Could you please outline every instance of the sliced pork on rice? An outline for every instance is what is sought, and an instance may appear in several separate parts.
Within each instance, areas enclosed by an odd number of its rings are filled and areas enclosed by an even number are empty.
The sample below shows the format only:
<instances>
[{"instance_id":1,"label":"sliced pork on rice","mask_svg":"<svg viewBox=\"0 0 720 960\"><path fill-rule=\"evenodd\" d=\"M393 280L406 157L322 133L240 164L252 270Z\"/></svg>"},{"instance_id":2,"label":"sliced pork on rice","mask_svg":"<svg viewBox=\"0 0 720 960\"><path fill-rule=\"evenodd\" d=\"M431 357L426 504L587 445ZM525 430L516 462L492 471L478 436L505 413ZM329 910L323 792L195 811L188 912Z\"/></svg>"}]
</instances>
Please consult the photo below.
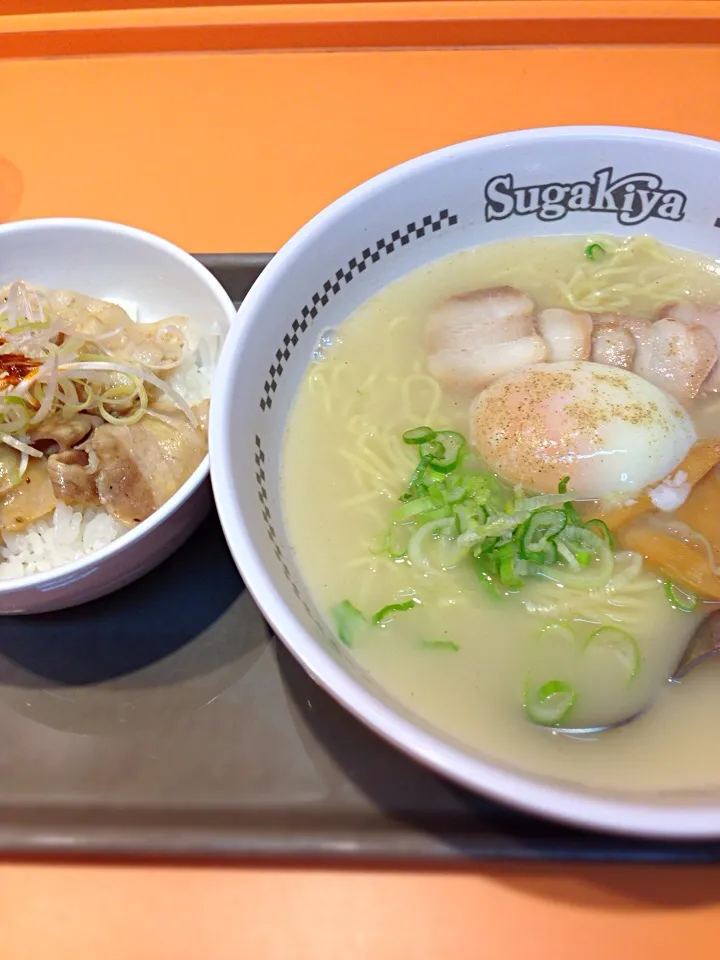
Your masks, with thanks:
<instances>
[{"instance_id":1,"label":"sliced pork on rice","mask_svg":"<svg viewBox=\"0 0 720 960\"><path fill-rule=\"evenodd\" d=\"M211 375L219 342L219 330L198 330L187 317L173 317L153 323L138 323L120 305L69 291L48 291L17 281L0 290L0 577L9 578L49 570L102 548L151 515L185 483L207 454L207 420Z\"/></svg>"}]
</instances>

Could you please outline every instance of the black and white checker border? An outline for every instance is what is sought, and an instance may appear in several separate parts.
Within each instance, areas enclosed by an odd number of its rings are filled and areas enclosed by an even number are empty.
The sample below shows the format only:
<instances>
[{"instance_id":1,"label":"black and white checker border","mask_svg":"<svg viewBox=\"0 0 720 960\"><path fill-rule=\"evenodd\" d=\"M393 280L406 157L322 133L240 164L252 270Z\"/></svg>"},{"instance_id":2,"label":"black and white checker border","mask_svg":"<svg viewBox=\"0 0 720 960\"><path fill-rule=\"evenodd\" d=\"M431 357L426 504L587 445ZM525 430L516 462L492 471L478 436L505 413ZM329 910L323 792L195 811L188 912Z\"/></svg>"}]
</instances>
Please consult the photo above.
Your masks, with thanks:
<instances>
[{"instance_id":1,"label":"black and white checker border","mask_svg":"<svg viewBox=\"0 0 720 960\"><path fill-rule=\"evenodd\" d=\"M311 619L322 630L326 629L316 616L306 601L293 577L284 557L282 549L278 542L268 502L265 465L266 458L260 437L255 435L255 454L254 459L256 467L255 479L257 486L258 499L261 506L261 513L275 555L281 567L283 574L291 586L294 593Z\"/></svg>"},{"instance_id":2,"label":"black and white checker border","mask_svg":"<svg viewBox=\"0 0 720 960\"><path fill-rule=\"evenodd\" d=\"M354 257L343 267L337 270L333 277L325 281L320 290L316 291L293 320L290 328L283 338L282 345L275 351L275 358L269 369L259 404L263 411L271 408L279 380L285 369L293 350L323 307L356 277L363 273L372 264L403 246L430 233L436 233L446 227L457 225L458 215L450 213L448 209L443 209L436 215L425 215L422 220L408 223L404 230L393 230L389 239L383 238L376 241L373 247L367 246L359 256Z\"/></svg>"}]
</instances>

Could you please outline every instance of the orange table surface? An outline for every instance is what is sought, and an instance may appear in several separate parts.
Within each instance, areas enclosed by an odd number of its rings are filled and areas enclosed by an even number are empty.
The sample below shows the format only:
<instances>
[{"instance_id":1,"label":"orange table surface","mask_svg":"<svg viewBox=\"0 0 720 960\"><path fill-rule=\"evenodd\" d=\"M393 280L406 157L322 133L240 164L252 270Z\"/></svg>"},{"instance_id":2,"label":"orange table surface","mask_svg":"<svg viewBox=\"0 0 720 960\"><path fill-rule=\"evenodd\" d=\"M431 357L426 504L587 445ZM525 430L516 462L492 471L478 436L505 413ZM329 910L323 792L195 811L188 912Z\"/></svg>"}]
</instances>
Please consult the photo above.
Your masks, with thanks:
<instances>
[{"instance_id":1,"label":"orange table surface","mask_svg":"<svg viewBox=\"0 0 720 960\"><path fill-rule=\"evenodd\" d=\"M707 136L720 135L720 121L714 97L720 78L720 47L597 47L329 53L182 54L61 59L1 59L0 218L69 214L115 218L157 231L192 250L273 250L323 205L365 178L411 156L454 141L511 128L558 123L624 123L673 128Z\"/></svg>"},{"instance_id":2,"label":"orange table surface","mask_svg":"<svg viewBox=\"0 0 720 960\"><path fill-rule=\"evenodd\" d=\"M695 960L716 959L720 911L720 875L714 870L611 868L483 868L455 873L218 868L64 867L12 866L0 869L0 956L5 960L276 960L576 960L655 960L679 956Z\"/></svg>"},{"instance_id":3,"label":"orange table surface","mask_svg":"<svg viewBox=\"0 0 720 960\"><path fill-rule=\"evenodd\" d=\"M85 215L117 219L159 232L194 251L274 250L306 219L341 192L396 161L457 140L505 129L557 123L622 123L671 128L707 136L720 136L715 93L720 86L720 48L667 45L386 52L210 54L61 59L0 59L0 219L52 215ZM695 960L717 956L715 934L720 928L720 874L716 870L647 867L475 866L457 872L237 867L188 867L43 865L36 863L0 865L0 959L219 960L232 957L334 960L345 958L483 958L619 960L686 955Z\"/></svg>"}]
</instances>

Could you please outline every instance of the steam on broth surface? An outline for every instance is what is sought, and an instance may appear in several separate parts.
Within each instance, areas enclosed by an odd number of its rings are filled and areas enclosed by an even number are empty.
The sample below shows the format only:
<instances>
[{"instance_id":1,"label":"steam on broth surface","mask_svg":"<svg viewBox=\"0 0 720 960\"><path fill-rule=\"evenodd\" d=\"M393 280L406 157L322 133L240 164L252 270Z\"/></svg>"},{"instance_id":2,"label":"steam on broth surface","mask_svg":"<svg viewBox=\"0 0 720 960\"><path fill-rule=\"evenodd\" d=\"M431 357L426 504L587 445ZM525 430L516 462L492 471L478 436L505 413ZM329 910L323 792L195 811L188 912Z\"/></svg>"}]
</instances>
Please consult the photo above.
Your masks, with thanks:
<instances>
[{"instance_id":1,"label":"steam on broth surface","mask_svg":"<svg viewBox=\"0 0 720 960\"><path fill-rule=\"evenodd\" d=\"M300 567L318 603L349 643L357 659L385 688L421 716L470 748L526 771L596 787L637 791L699 788L720 782L720 665L704 664L680 683L668 683L690 638L720 597L715 544L696 536L712 497L720 446L708 442L720 437L720 398L716 394L713 338L714 306L720 304L719 264L645 239L561 237L523 239L462 251L406 276L360 307L321 348L298 393L285 439L282 482L286 520ZM562 324L591 325L594 357L603 363L630 329L635 371L587 363L588 356L557 362L549 346L544 363L496 372L479 389L457 384L437 364L429 373L429 352L460 341L429 342L429 316L459 294L509 287L532 299L532 338L560 329L559 351L576 334ZM515 442L503 462L497 412L520 406L511 391L532 389L522 377L554 377L564 398L534 430L554 430L552 411L605 408L627 457L618 464L617 494L573 495L589 455L551 461L545 481L502 476L494 488L489 476L501 472L479 457L477 447L516 470ZM611 723L642 711L642 717L625 727L590 737L571 737L552 729ZM453 463L453 439L402 435L419 427L458 432L467 440L464 457ZM558 489L553 470L572 460L562 494L534 500L534 493ZM420 487L409 487L424 453L431 457ZM514 555L514 572L502 571L502 546ZM675 569L676 554L692 560L693 571ZM541 320L542 311L557 308L573 313ZM392 603L408 607L387 611L375 625L371 617ZM550 527L571 502L560 534ZM513 310L513 335L527 335ZM389 529L405 538L401 546L388 542ZM455 492L470 489L462 513ZM430 526L408 551L407 540L433 522ZM656 475L645 477L651 457L657 457ZM614 531L611 544L598 517ZM613 390L628 391L624 401L611 396ZM684 366L675 378L678 349Z\"/></svg>"}]
</instances>

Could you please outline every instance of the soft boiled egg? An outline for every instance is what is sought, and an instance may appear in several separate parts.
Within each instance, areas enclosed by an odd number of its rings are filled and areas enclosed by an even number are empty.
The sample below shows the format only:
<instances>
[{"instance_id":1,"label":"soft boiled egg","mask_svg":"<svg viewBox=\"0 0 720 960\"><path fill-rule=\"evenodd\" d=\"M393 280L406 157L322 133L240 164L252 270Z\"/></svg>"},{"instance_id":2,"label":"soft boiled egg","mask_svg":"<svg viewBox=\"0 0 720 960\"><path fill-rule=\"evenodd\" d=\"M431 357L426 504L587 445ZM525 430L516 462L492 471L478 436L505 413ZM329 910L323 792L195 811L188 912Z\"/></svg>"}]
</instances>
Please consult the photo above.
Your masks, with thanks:
<instances>
[{"instance_id":1,"label":"soft boiled egg","mask_svg":"<svg viewBox=\"0 0 720 960\"><path fill-rule=\"evenodd\" d=\"M536 492L557 492L560 480L569 475L568 490L574 497L592 499L631 494L664 478L679 465L696 439L693 423L685 409L670 395L628 370L582 361L568 361L535 365L501 378L478 395L471 410L471 435L479 453L491 469L510 482Z\"/></svg>"}]
</instances>

